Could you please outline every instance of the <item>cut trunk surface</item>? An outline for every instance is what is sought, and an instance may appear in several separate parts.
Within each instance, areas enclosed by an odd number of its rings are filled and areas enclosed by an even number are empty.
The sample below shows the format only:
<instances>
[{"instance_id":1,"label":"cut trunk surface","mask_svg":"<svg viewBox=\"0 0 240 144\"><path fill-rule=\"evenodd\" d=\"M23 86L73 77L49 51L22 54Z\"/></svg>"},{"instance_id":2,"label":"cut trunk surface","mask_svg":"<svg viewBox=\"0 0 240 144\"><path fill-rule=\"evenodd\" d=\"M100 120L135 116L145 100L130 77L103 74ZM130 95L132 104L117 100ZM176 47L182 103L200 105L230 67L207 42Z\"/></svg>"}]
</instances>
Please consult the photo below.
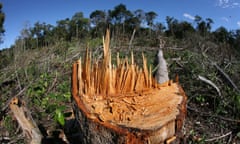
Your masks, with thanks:
<instances>
[{"instance_id":1,"label":"cut trunk surface","mask_svg":"<svg viewBox=\"0 0 240 144\"><path fill-rule=\"evenodd\" d=\"M179 84L171 81L168 81L162 84L158 84L151 74L151 69L148 69L146 59L143 54L143 64L142 68L138 67L134 62L133 53L130 60L126 59L122 60L117 56L117 63L115 67L111 62L111 53L109 47L110 37L109 31L107 31L104 41L104 55L101 61L92 60L91 54L87 49L83 64L81 59L73 63L72 78L72 93L74 100L76 117L79 121L83 143L94 143L98 144L113 143L166 143L177 142L182 135L181 131L186 115L186 97L183 90Z\"/></svg>"}]
</instances>

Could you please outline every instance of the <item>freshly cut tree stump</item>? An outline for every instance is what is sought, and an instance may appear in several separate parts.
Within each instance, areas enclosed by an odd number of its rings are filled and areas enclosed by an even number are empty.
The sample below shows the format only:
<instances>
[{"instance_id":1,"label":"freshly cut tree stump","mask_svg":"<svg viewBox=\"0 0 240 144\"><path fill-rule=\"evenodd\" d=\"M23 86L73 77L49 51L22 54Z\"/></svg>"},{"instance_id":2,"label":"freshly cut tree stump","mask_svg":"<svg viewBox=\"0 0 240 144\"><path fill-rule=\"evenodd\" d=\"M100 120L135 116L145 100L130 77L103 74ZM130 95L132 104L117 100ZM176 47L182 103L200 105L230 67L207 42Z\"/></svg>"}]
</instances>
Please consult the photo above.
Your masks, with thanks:
<instances>
[{"instance_id":1,"label":"freshly cut tree stump","mask_svg":"<svg viewBox=\"0 0 240 144\"><path fill-rule=\"evenodd\" d=\"M182 129L186 114L186 97L184 92L180 85L171 81L168 81L162 84L158 84L152 76L151 71L147 67L147 61L143 54L143 67L141 68L134 63L133 53L130 60L126 59L122 60L117 56L117 63L115 67L111 62L111 53L109 47L110 35L108 30L104 42L104 55L101 61L92 60L91 54L87 49L83 64L81 59L73 63L72 72L72 94L75 107L74 108L76 117L79 121L81 133L82 143L89 144L107 144L114 143L133 144L150 143L152 144L177 142L182 135Z\"/></svg>"}]
</instances>

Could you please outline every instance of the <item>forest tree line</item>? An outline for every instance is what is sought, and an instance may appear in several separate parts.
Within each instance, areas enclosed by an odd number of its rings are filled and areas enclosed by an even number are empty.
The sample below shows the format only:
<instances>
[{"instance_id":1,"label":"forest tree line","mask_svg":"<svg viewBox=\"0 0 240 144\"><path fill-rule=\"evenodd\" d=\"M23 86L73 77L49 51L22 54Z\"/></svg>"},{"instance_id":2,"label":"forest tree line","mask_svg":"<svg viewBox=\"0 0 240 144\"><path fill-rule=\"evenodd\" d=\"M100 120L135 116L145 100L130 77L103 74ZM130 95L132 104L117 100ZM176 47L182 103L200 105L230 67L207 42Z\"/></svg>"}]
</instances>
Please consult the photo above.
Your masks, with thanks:
<instances>
[{"instance_id":1,"label":"forest tree line","mask_svg":"<svg viewBox=\"0 0 240 144\"><path fill-rule=\"evenodd\" d=\"M181 21L175 18L170 16L166 16L166 22L160 22L156 21L158 14L153 11L146 12L140 9L132 11L128 10L125 4L119 4L112 9L107 11L101 10L96 10L91 13L88 18L84 17L83 12L79 12L75 13L72 17L57 21L55 26L48 24L44 22L37 22L32 26L27 26L21 30L20 36L16 39L15 43L12 47L20 46L19 44L23 45L24 49L32 49L44 47L53 45L60 41L65 41L70 42L78 40L87 39L85 38L92 39L103 36L105 32L106 28L110 28L112 32L117 39L124 38L124 37L130 39L134 31L136 31L135 38L139 38L138 45L147 44L148 46L148 43L142 43L142 39L147 39L154 40L154 38L161 36L171 37L171 38L179 40L185 40L191 38L194 34L217 43L223 43L227 44L231 47L240 51L239 45L240 43L240 29L236 30L228 31L224 26L220 27L213 31L212 30L212 24L215 22L210 18L205 19L200 16L196 15L193 24L186 21ZM148 42L152 46L156 46L156 43Z\"/></svg>"}]
</instances>

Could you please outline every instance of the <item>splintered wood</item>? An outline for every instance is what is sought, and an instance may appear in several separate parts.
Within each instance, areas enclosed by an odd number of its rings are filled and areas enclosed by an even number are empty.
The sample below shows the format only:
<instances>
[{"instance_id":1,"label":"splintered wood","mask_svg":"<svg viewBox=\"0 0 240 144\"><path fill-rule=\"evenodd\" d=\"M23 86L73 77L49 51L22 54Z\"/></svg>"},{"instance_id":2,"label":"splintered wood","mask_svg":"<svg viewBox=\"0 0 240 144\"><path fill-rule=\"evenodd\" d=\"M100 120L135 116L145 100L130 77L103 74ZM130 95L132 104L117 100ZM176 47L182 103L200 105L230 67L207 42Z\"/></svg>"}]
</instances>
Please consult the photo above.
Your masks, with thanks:
<instances>
[{"instance_id":1,"label":"splintered wood","mask_svg":"<svg viewBox=\"0 0 240 144\"><path fill-rule=\"evenodd\" d=\"M78 73L78 82L79 87L78 91L79 95L86 96L90 98L101 96L107 97L108 95L121 94L130 93L138 91L148 90L159 87L159 86L153 78L152 80L151 69L149 73L147 66L147 61L143 54L142 56L143 60L143 69L138 67L134 62L134 57L131 53L131 64L127 58L120 60L119 55L117 55L117 63L115 67L111 62L111 53L109 49L109 44L110 38L108 33L104 42L104 57L102 61L92 60L91 53L87 50L83 65L81 59L77 61ZM93 61L93 65L92 62Z\"/></svg>"},{"instance_id":2,"label":"splintered wood","mask_svg":"<svg viewBox=\"0 0 240 144\"><path fill-rule=\"evenodd\" d=\"M110 43L110 35L108 30L106 36L103 40L104 42L103 59L99 61L92 59L91 53L87 48L85 57L83 63L81 59L77 61L73 64L72 91L73 96L79 108L88 118L104 123L123 128L129 128L147 131L156 131L156 134L151 134L153 138L152 142L156 141L159 142L172 138L182 125L186 114L186 97L184 92L178 84L171 81L168 81L163 84L159 85L152 76L151 68L148 69L147 64L147 60L142 54L143 63L143 67L138 67L134 62L134 57L132 52L131 54L131 58L120 59L117 53L116 65L113 65L111 61L111 52L109 47Z\"/></svg>"}]
</instances>

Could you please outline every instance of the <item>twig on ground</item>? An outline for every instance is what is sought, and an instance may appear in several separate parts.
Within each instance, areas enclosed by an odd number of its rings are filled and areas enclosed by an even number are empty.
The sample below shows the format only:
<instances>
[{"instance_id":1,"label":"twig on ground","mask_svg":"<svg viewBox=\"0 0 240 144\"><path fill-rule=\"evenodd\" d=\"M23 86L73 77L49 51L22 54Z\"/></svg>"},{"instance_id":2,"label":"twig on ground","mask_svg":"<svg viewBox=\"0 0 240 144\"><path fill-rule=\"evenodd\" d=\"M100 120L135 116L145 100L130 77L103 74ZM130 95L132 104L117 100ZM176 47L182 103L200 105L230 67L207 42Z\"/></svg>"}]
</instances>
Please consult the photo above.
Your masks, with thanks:
<instances>
[{"instance_id":1,"label":"twig on ground","mask_svg":"<svg viewBox=\"0 0 240 144\"><path fill-rule=\"evenodd\" d=\"M177 50L181 51L186 49L187 48L177 47L164 47L167 49L173 50L177 51Z\"/></svg>"},{"instance_id":2,"label":"twig on ground","mask_svg":"<svg viewBox=\"0 0 240 144\"><path fill-rule=\"evenodd\" d=\"M217 84L215 84L211 81L207 79L206 78L199 75L198 74L198 78L206 83L208 83L210 85L215 88L218 93L219 96L221 96L221 94L220 89L215 85Z\"/></svg>"},{"instance_id":3,"label":"twig on ground","mask_svg":"<svg viewBox=\"0 0 240 144\"><path fill-rule=\"evenodd\" d=\"M29 86L29 84L27 87L23 88L20 92L9 99L7 101L4 107L2 108L1 109L2 112L5 111L11 102L13 98L20 96Z\"/></svg>"},{"instance_id":4,"label":"twig on ground","mask_svg":"<svg viewBox=\"0 0 240 144\"><path fill-rule=\"evenodd\" d=\"M228 140L228 143L226 144L230 144L232 141L232 136L231 134Z\"/></svg>"},{"instance_id":5,"label":"twig on ground","mask_svg":"<svg viewBox=\"0 0 240 144\"><path fill-rule=\"evenodd\" d=\"M215 141L221 139L225 137L227 137L227 136L232 134L232 131L229 132L221 136L208 139L204 140L207 142Z\"/></svg>"},{"instance_id":6,"label":"twig on ground","mask_svg":"<svg viewBox=\"0 0 240 144\"><path fill-rule=\"evenodd\" d=\"M188 106L187 105L187 109L195 112L201 115L214 117L217 118L221 119L222 120L231 122L240 123L240 120L232 119L224 117L218 115L214 115L210 113L204 112L202 112Z\"/></svg>"},{"instance_id":7,"label":"twig on ground","mask_svg":"<svg viewBox=\"0 0 240 144\"><path fill-rule=\"evenodd\" d=\"M12 140L7 143L8 144L15 144L21 140L24 140L25 139L23 135L24 134L19 134L18 136L13 139L10 139Z\"/></svg>"},{"instance_id":8,"label":"twig on ground","mask_svg":"<svg viewBox=\"0 0 240 144\"><path fill-rule=\"evenodd\" d=\"M26 67L25 69L24 67L24 73L26 78L28 82L30 82L29 77L27 71Z\"/></svg>"},{"instance_id":9,"label":"twig on ground","mask_svg":"<svg viewBox=\"0 0 240 144\"><path fill-rule=\"evenodd\" d=\"M10 138L7 136L1 136L0 139L1 144L2 143L8 141L10 141Z\"/></svg>"},{"instance_id":10,"label":"twig on ground","mask_svg":"<svg viewBox=\"0 0 240 144\"><path fill-rule=\"evenodd\" d=\"M19 90L22 90L21 84L18 74L17 68L16 67L17 67L15 63L14 67L15 66L15 72L18 84Z\"/></svg>"},{"instance_id":11,"label":"twig on ground","mask_svg":"<svg viewBox=\"0 0 240 144\"><path fill-rule=\"evenodd\" d=\"M55 81L53 81L51 86L49 87L46 93L47 94L51 91L56 84L57 82L57 72L54 80Z\"/></svg>"}]
</instances>

